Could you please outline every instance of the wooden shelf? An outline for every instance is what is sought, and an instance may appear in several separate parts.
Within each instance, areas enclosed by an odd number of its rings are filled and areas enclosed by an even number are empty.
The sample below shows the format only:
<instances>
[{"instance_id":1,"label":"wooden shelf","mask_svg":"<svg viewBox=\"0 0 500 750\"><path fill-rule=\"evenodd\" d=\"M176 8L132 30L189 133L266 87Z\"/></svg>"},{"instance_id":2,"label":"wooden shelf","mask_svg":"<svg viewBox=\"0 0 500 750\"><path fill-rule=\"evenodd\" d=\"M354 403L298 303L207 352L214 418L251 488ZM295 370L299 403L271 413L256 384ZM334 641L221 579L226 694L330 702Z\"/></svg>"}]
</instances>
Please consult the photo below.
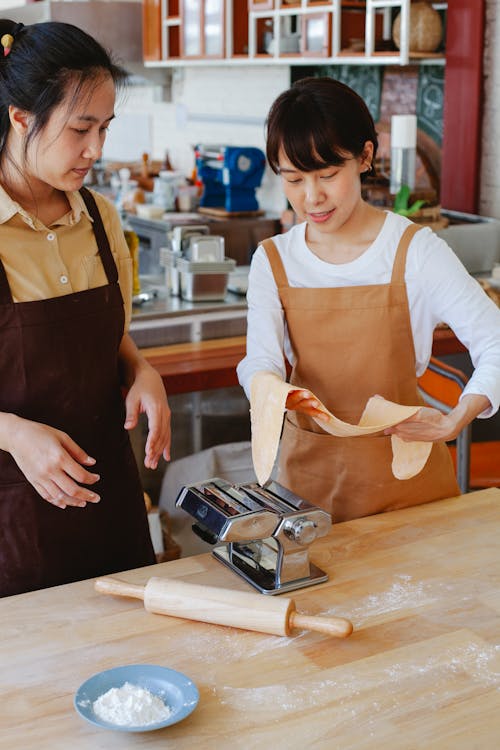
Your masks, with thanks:
<instances>
[{"instance_id":1,"label":"wooden shelf","mask_svg":"<svg viewBox=\"0 0 500 750\"><path fill-rule=\"evenodd\" d=\"M386 11L400 7L395 0L380 1L380 6L368 12L366 0L342 0L340 4L342 13L340 18L335 18L333 0L308 0L303 6L302 1L283 2L277 8L274 0L264 0L248 4L248 0L225 0L225 19L223 27L225 53L209 56L203 54L183 55L180 42L183 38L183 18L179 11L181 0L163 0L167 17L162 20L163 38L163 54L160 50L154 54L145 49L145 63L147 67L163 67L209 65L258 65L262 64L285 65L341 64L364 65L400 65L432 63L436 64L445 63L445 53L422 53L380 49L382 37L387 43L388 31ZM263 34L271 29L275 37L279 27L284 35L295 18L298 25L310 16L324 12L325 34L326 41L322 50L307 52L302 44L301 50L296 52L264 53ZM376 48L371 54L349 48L350 38L364 38L367 28L374 28L374 39L366 42L366 49ZM156 0L145 0L150 19ZM447 3L432 3L440 8L447 8ZM154 38L150 29L148 38ZM366 22L361 16L366 12ZM369 17L372 21L368 27Z\"/></svg>"}]
</instances>

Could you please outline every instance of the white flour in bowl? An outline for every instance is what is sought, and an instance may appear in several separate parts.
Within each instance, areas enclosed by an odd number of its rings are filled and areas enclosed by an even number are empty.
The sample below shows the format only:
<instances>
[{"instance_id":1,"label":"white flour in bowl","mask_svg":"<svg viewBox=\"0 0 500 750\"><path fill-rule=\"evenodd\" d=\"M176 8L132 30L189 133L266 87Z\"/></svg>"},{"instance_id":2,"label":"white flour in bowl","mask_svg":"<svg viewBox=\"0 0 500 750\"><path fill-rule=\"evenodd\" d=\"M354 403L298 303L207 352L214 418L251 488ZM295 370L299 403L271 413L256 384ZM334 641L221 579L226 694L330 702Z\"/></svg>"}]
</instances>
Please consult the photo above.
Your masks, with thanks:
<instances>
[{"instance_id":1,"label":"white flour in bowl","mask_svg":"<svg viewBox=\"0 0 500 750\"><path fill-rule=\"evenodd\" d=\"M112 688L97 698L93 703L92 708L97 717L106 722L122 726L144 726L166 720L171 714L171 710L159 697L148 690L132 684L126 681L121 688Z\"/></svg>"}]
</instances>

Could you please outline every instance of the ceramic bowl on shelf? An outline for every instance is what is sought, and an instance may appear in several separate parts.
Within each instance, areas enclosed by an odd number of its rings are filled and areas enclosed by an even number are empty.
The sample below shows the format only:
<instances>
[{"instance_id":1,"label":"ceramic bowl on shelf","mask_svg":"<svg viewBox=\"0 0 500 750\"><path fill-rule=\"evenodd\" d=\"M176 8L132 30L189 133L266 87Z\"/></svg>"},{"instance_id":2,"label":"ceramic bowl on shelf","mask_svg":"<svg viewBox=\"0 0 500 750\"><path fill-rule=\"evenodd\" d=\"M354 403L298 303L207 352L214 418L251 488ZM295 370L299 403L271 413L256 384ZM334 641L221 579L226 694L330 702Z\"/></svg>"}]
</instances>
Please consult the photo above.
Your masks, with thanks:
<instances>
[{"instance_id":1,"label":"ceramic bowl on shelf","mask_svg":"<svg viewBox=\"0 0 500 750\"><path fill-rule=\"evenodd\" d=\"M443 34L443 26L441 18L437 10L432 7L431 3L426 0L419 0L410 4L409 43L409 48L411 52L420 53L431 53L437 50L442 40ZM397 48L400 49L401 21L401 12L394 21L392 31L393 40Z\"/></svg>"}]
</instances>

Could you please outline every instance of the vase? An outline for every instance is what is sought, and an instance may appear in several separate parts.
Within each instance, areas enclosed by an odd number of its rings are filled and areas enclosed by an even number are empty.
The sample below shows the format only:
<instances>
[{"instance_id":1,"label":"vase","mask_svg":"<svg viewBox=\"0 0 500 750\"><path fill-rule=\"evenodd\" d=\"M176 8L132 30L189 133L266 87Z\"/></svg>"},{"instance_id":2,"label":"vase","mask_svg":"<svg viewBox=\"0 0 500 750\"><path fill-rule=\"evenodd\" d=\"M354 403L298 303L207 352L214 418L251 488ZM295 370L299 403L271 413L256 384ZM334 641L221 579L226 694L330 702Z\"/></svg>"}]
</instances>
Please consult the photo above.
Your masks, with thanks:
<instances>
[{"instance_id":1,"label":"vase","mask_svg":"<svg viewBox=\"0 0 500 750\"><path fill-rule=\"evenodd\" d=\"M410 52L428 53L433 52L438 48L441 42L443 34L443 26L440 14L432 6L427 0L419 0L416 2L412 2L410 6L409 39L409 46ZM397 48L400 49L400 38L401 12L394 20L392 31L393 40Z\"/></svg>"}]
</instances>

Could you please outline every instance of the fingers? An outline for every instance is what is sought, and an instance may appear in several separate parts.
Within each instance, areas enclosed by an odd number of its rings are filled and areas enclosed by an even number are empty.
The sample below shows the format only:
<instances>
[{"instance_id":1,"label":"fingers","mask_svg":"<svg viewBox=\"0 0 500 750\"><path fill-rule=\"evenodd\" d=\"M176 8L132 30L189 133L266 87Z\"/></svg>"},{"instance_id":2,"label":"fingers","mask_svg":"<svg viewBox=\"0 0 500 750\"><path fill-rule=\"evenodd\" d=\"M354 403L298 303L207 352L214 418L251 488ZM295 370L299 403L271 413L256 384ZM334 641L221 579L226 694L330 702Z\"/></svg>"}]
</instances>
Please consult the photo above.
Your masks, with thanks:
<instances>
[{"instance_id":1,"label":"fingers","mask_svg":"<svg viewBox=\"0 0 500 750\"><path fill-rule=\"evenodd\" d=\"M124 426L126 430L130 430L135 428L138 424L139 412L139 405L127 403L127 412L125 421Z\"/></svg>"},{"instance_id":2,"label":"fingers","mask_svg":"<svg viewBox=\"0 0 500 750\"><path fill-rule=\"evenodd\" d=\"M423 407L413 416L383 431L387 435L395 435L404 441L422 441L431 442L439 440L448 440L454 437L453 431L448 417L435 409Z\"/></svg>"},{"instance_id":3,"label":"fingers","mask_svg":"<svg viewBox=\"0 0 500 750\"><path fill-rule=\"evenodd\" d=\"M45 478L40 478L35 486L43 498L58 507L65 508L66 506L85 507L88 502L95 503L100 502L100 496L89 488L79 485L92 485L99 481L100 475L87 470L80 464L93 465L97 462L92 458L65 433L60 433L60 443L61 451L55 452L48 466Z\"/></svg>"},{"instance_id":4,"label":"fingers","mask_svg":"<svg viewBox=\"0 0 500 750\"><path fill-rule=\"evenodd\" d=\"M138 423L140 414L145 412L148 422L148 436L146 442L144 464L147 468L156 469L162 454L168 461L170 457L171 434L170 429L171 414L162 379L158 373L150 365L139 368L134 382L127 394L126 401L126 412L125 429L133 429Z\"/></svg>"},{"instance_id":5,"label":"fingers","mask_svg":"<svg viewBox=\"0 0 500 750\"><path fill-rule=\"evenodd\" d=\"M65 433L58 431L60 443L73 459L80 464L88 466L92 466L96 463L95 459L87 454L76 442L72 440L70 436ZM87 483L91 483L81 479L77 480ZM87 473L90 478L94 475Z\"/></svg>"},{"instance_id":6,"label":"fingers","mask_svg":"<svg viewBox=\"0 0 500 750\"><path fill-rule=\"evenodd\" d=\"M77 496L72 496L66 493L54 482L50 480L46 480L43 482L35 482L33 485L39 494L43 499L57 507L63 509L67 506L85 508L88 501L93 502L99 502L98 495L93 495L94 499L88 500L83 497L77 492ZM74 485L79 489L78 486Z\"/></svg>"},{"instance_id":7,"label":"fingers","mask_svg":"<svg viewBox=\"0 0 500 750\"><path fill-rule=\"evenodd\" d=\"M159 461L163 454L165 460L170 460L171 432L170 426L171 416L170 410L168 404L162 408L155 407L146 412L147 413L149 430L145 448L145 455L144 464L147 468L156 469Z\"/></svg>"},{"instance_id":8,"label":"fingers","mask_svg":"<svg viewBox=\"0 0 500 750\"><path fill-rule=\"evenodd\" d=\"M303 411L306 409L313 409L318 407L319 403L317 399L313 397L311 393L307 390L293 390L288 396L285 404L287 409Z\"/></svg>"},{"instance_id":9,"label":"fingers","mask_svg":"<svg viewBox=\"0 0 500 750\"><path fill-rule=\"evenodd\" d=\"M297 411L325 422L328 422L329 418L328 416L320 406L320 402L308 390L300 389L291 392L288 396L285 404L287 409Z\"/></svg>"},{"instance_id":10,"label":"fingers","mask_svg":"<svg viewBox=\"0 0 500 750\"><path fill-rule=\"evenodd\" d=\"M162 456L168 461L170 460L171 436L171 413L168 403L159 405L147 412L149 429L145 449L145 466L152 469L156 469L159 461Z\"/></svg>"}]
</instances>

